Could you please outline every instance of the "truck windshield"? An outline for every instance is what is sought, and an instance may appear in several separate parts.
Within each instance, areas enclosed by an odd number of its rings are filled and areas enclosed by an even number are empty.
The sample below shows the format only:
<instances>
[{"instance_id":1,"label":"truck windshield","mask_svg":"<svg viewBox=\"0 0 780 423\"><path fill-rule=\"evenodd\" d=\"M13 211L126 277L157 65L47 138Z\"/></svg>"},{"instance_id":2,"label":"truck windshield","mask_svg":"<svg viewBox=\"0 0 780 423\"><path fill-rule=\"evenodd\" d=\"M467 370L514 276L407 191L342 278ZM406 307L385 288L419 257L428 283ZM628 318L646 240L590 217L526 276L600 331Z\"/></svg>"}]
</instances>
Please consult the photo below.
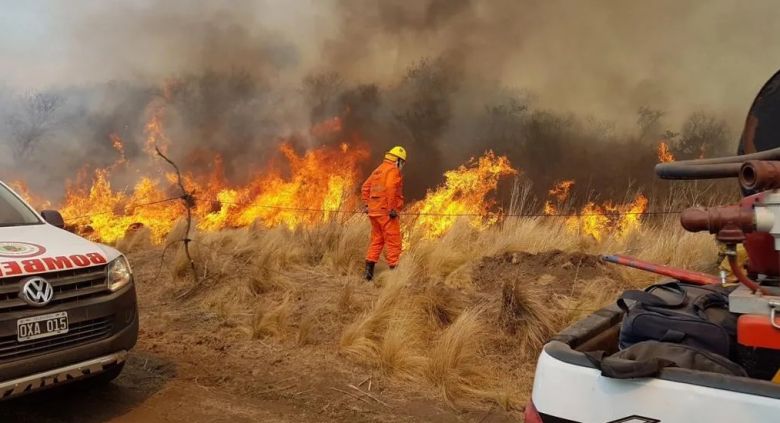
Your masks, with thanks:
<instances>
[{"instance_id":1,"label":"truck windshield","mask_svg":"<svg viewBox=\"0 0 780 423\"><path fill-rule=\"evenodd\" d=\"M37 224L41 223L37 216L26 204L21 201L4 185L0 184L0 227L15 226Z\"/></svg>"}]
</instances>

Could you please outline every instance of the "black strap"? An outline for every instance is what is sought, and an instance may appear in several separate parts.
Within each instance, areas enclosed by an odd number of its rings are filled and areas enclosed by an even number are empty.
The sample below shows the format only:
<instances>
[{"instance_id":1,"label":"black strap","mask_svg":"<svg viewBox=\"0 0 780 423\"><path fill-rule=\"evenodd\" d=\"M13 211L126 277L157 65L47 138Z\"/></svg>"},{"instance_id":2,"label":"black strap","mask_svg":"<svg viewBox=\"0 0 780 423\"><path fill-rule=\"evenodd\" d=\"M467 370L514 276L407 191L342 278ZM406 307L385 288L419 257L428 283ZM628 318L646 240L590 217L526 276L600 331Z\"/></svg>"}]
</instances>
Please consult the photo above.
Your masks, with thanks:
<instances>
[{"instance_id":1,"label":"black strap","mask_svg":"<svg viewBox=\"0 0 780 423\"><path fill-rule=\"evenodd\" d=\"M677 367L674 362L664 359L655 358L650 360L640 361L629 360L611 357L604 357L605 351L584 352L588 359L595 367L601 371L601 375L607 377L621 379L648 377L656 376L664 367Z\"/></svg>"},{"instance_id":2,"label":"black strap","mask_svg":"<svg viewBox=\"0 0 780 423\"><path fill-rule=\"evenodd\" d=\"M668 329L664 335L658 341L665 342L676 343L680 343L686 338L686 333L676 330Z\"/></svg>"},{"instance_id":3,"label":"black strap","mask_svg":"<svg viewBox=\"0 0 780 423\"><path fill-rule=\"evenodd\" d=\"M733 288L726 288L719 285L709 284L704 285L688 283L680 282L673 282L683 287L685 286L694 287L694 288L708 291L712 293L727 297L733 290Z\"/></svg>"},{"instance_id":4,"label":"black strap","mask_svg":"<svg viewBox=\"0 0 780 423\"><path fill-rule=\"evenodd\" d=\"M684 290L676 284L676 289L672 288L671 284L664 284L672 289L671 290L680 294L679 301L668 301L654 294L639 290L625 290L619 299L618 298L617 304L624 312L628 312L628 306L624 300L631 300L636 301L648 306L657 307L662 307L675 308L683 306L686 301L686 295Z\"/></svg>"},{"instance_id":5,"label":"black strap","mask_svg":"<svg viewBox=\"0 0 780 423\"><path fill-rule=\"evenodd\" d=\"M653 285L645 289L645 292L652 293L656 290L668 291L680 298L679 301L671 302L672 303L667 302L667 307L681 307L687 303L688 295L687 291L684 285L677 281L674 281L665 283Z\"/></svg>"},{"instance_id":6,"label":"black strap","mask_svg":"<svg viewBox=\"0 0 780 423\"><path fill-rule=\"evenodd\" d=\"M707 309L715 307L728 309L728 298L718 293L712 293L710 294L702 295L694 301L692 305L699 315L705 317L703 313Z\"/></svg>"}]
</instances>

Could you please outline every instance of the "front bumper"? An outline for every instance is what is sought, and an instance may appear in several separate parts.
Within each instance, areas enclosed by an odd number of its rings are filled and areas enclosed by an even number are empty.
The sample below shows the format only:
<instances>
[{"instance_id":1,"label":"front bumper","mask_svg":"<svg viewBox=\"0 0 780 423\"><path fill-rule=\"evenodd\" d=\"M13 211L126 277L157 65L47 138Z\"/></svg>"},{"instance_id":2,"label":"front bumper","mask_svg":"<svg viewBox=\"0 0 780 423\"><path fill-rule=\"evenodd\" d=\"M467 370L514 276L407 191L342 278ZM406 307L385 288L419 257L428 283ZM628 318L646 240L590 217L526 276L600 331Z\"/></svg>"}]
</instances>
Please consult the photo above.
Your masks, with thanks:
<instances>
[{"instance_id":1,"label":"front bumper","mask_svg":"<svg viewBox=\"0 0 780 423\"><path fill-rule=\"evenodd\" d=\"M103 330L98 336L80 338L73 341L61 342L68 334L45 338L52 341L43 347L27 348L28 343L20 343L13 348L25 348L24 353L0 360L0 387L21 381L64 369L79 368L97 358L114 357L119 352L128 351L136 344L138 333L138 315L134 283L116 292L80 301L38 309L4 313L0 314L0 339L8 339L16 336L16 321L21 318L64 311L68 313L70 327L99 321Z\"/></svg>"},{"instance_id":2,"label":"front bumper","mask_svg":"<svg viewBox=\"0 0 780 423\"><path fill-rule=\"evenodd\" d=\"M122 364L125 360L128 352L123 350L115 353L48 371L3 382L0 382L0 398L7 399L18 396L45 389L94 376L114 367Z\"/></svg>"}]
</instances>

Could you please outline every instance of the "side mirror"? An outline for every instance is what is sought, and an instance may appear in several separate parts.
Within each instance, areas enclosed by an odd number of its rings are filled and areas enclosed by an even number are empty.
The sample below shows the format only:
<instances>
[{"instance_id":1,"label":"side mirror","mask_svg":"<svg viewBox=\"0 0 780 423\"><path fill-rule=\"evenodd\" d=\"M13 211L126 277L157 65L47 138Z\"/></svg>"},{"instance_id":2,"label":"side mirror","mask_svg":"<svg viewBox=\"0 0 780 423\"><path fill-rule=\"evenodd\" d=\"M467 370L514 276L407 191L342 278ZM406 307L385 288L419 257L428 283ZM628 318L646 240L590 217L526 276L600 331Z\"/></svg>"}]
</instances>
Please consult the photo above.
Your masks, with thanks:
<instances>
[{"instance_id":1,"label":"side mirror","mask_svg":"<svg viewBox=\"0 0 780 423\"><path fill-rule=\"evenodd\" d=\"M62 229L65 225L64 220L62 216L58 211L54 210L43 210L40 214L46 222L54 226Z\"/></svg>"}]
</instances>

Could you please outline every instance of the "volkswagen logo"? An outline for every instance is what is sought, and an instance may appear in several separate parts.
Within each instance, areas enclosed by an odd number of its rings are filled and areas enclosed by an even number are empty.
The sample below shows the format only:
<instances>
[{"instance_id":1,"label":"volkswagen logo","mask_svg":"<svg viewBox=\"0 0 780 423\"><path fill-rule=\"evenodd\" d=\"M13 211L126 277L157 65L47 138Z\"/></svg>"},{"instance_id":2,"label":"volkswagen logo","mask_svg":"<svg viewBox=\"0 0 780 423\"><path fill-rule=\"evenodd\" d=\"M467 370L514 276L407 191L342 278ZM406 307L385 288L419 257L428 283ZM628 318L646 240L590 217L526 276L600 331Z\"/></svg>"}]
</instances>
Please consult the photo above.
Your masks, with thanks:
<instances>
[{"instance_id":1,"label":"volkswagen logo","mask_svg":"<svg viewBox=\"0 0 780 423\"><path fill-rule=\"evenodd\" d=\"M52 300L54 292L52 285L46 280L40 277L32 277L23 281L22 288L19 297L31 306L40 307L47 305Z\"/></svg>"}]
</instances>

